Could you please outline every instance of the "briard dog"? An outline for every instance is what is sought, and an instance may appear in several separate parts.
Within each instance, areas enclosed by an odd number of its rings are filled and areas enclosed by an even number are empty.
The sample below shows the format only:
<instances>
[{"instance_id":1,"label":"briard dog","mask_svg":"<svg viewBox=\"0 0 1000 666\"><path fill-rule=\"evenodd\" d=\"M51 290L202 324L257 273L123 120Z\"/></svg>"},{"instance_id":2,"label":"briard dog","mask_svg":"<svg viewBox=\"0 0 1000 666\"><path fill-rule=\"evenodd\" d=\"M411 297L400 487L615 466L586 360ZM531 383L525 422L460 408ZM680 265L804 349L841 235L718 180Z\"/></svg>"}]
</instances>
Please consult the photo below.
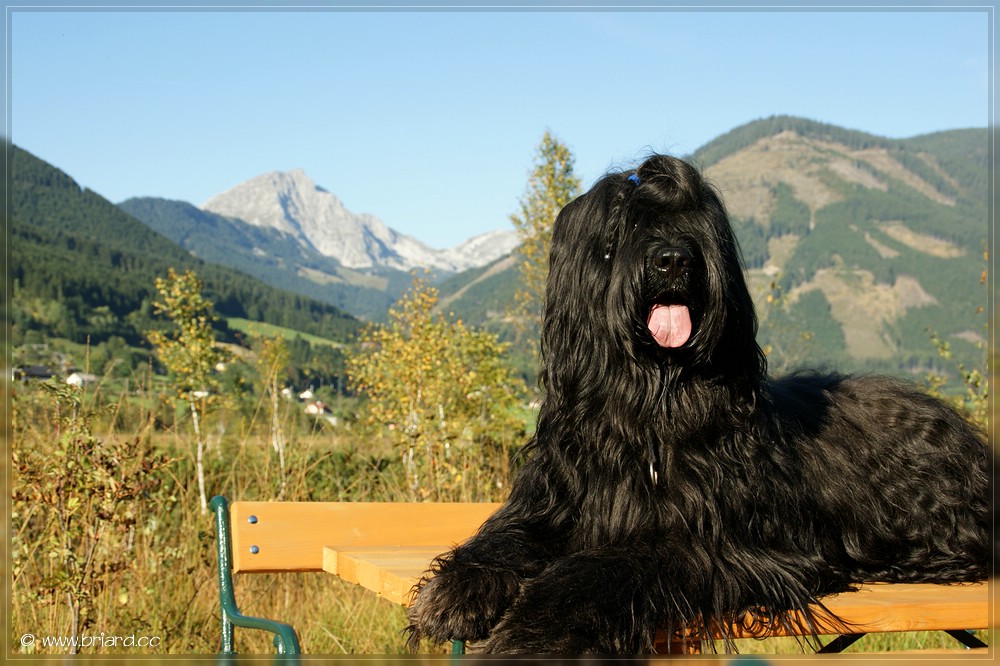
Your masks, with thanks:
<instances>
[{"instance_id":1,"label":"briard dog","mask_svg":"<svg viewBox=\"0 0 1000 666\"><path fill-rule=\"evenodd\" d=\"M425 637L438 641L461 638L485 653L641 653L653 651L656 633L694 627L704 633L750 622L760 631L812 628L819 598L866 581L950 583L985 579L991 571L994 458L985 435L948 406L901 381L881 376L854 376L812 371L770 380L757 338L757 320L736 241L720 196L694 167L676 158L654 154L633 171L608 174L561 211L554 224L541 344L544 397L535 430L506 502L470 540L437 558L417 587L408 629L411 646Z\"/></svg>"}]
</instances>

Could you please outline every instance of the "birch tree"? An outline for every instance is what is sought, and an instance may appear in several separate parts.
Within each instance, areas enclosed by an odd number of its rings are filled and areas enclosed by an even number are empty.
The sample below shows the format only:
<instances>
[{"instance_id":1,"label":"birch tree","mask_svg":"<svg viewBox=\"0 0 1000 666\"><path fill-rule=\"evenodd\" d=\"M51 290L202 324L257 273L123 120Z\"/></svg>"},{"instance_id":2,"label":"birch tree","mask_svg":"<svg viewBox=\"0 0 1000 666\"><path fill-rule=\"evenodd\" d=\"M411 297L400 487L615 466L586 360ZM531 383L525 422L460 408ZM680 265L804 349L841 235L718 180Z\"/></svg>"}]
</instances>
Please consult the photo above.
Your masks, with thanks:
<instances>
[{"instance_id":1,"label":"birch tree","mask_svg":"<svg viewBox=\"0 0 1000 666\"><path fill-rule=\"evenodd\" d=\"M218 381L214 374L218 364L225 358L216 344L212 323L217 320L212 303L202 295L203 284L192 270L179 274L171 267L166 278L158 277L155 284L161 300L153 302L154 313L167 316L173 324L172 332L151 331L147 335L159 358L173 377L176 401L185 404L190 413L196 448L196 469L202 513L208 513L204 475L204 439L201 421L208 408L219 400Z\"/></svg>"},{"instance_id":2,"label":"birch tree","mask_svg":"<svg viewBox=\"0 0 1000 666\"><path fill-rule=\"evenodd\" d=\"M368 396L369 423L383 428L401 456L412 499L470 499L469 494L483 491L467 474L494 474L497 462L504 469L505 461L489 459L493 453L505 454L504 442L519 440L521 424L511 413L524 386L503 358L507 346L490 333L474 330L435 311L439 292L419 279L391 310L387 325L371 325L361 334L356 354L347 359L348 380L356 390Z\"/></svg>"}]
</instances>

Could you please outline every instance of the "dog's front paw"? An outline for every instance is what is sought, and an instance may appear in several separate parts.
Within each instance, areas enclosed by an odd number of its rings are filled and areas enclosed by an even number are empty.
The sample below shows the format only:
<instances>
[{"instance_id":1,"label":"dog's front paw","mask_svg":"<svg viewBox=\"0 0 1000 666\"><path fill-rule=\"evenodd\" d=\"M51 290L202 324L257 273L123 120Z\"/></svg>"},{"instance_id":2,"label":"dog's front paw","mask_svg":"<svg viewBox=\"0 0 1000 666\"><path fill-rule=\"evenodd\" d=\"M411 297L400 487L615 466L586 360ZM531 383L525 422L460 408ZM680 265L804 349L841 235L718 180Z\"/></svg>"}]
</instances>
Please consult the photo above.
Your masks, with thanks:
<instances>
[{"instance_id":1,"label":"dog's front paw","mask_svg":"<svg viewBox=\"0 0 1000 666\"><path fill-rule=\"evenodd\" d=\"M525 582L517 598L480 647L484 653L544 654L638 654L651 652L656 631L662 623L655 605L646 602L648 591L634 572L640 564L614 552L608 554L577 554L555 562L538 575Z\"/></svg>"},{"instance_id":2,"label":"dog's front paw","mask_svg":"<svg viewBox=\"0 0 1000 666\"><path fill-rule=\"evenodd\" d=\"M423 581L416 590L416 597L407 614L410 620L408 645L415 650L420 640L425 637L437 642L445 642L449 640L478 640L486 637L509 606L519 589L520 579L513 571L465 566L457 566L453 562L432 577Z\"/></svg>"},{"instance_id":3,"label":"dog's front paw","mask_svg":"<svg viewBox=\"0 0 1000 666\"><path fill-rule=\"evenodd\" d=\"M598 642L598 636L594 630L585 630L577 626L569 626L553 619L532 618L526 622L516 608L513 613L508 615L498 623L487 639L476 646L478 652L493 654L575 655L608 653L614 651L602 649ZM563 616L568 622L573 620L570 612Z\"/></svg>"}]
</instances>

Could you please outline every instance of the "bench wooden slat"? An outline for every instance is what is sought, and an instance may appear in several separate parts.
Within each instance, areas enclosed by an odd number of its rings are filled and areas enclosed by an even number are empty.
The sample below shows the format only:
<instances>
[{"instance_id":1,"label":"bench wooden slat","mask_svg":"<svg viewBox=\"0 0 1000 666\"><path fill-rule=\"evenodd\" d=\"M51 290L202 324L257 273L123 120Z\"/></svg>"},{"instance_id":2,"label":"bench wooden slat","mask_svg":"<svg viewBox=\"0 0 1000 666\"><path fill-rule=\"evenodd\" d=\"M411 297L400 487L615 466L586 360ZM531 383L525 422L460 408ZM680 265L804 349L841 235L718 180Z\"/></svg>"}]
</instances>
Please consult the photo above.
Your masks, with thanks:
<instances>
[{"instance_id":1,"label":"bench wooden slat","mask_svg":"<svg viewBox=\"0 0 1000 666\"><path fill-rule=\"evenodd\" d=\"M827 596L822 601L826 608L850 624L852 632L869 633L900 631L982 629L990 626L990 585L984 582L964 585L901 584L872 583L861 586L858 591ZM324 547L324 569L375 592L394 603L405 605L410 603L410 591L435 556L447 550L448 546L399 548L399 547L333 546ZM840 626L821 626L820 633L840 633ZM733 628L734 637L753 637L752 633Z\"/></svg>"},{"instance_id":2,"label":"bench wooden slat","mask_svg":"<svg viewBox=\"0 0 1000 666\"><path fill-rule=\"evenodd\" d=\"M903 583L870 583L859 586L857 591L825 596L821 601L825 607L849 625L850 633L868 633L914 631L935 631L984 629L990 626L990 583L982 582L959 585L913 584ZM825 624L821 622L817 628L819 634L840 634L843 627L836 624ZM753 637L753 632L734 628L733 637ZM788 635L779 631L771 635Z\"/></svg>"},{"instance_id":3,"label":"bench wooden slat","mask_svg":"<svg viewBox=\"0 0 1000 666\"><path fill-rule=\"evenodd\" d=\"M410 604L412 588L434 558L444 552L448 548L419 546L385 546L381 547L361 546L336 546L324 548L324 570L333 573L350 582L356 583L394 603L406 606Z\"/></svg>"},{"instance_id":4,"label":"bench wooden slat","mask_svg":"<svg viewBox=\"0 0 1000 666\"><path fill-rule=\"evenodd\" d=\"M350 502L233 502L230 508L232 530L233 568L234 573L254 572L323 571L323 546L333 543L346 546L371 544L386 545L453 545L465 540L499 507L500 503L416 503Z\"/></svg>"},{"instance_id":5,"label":"bench wooden slat","mask_svg":"<svg viewBox=\"0 0 1000 666\"><path fill-rule=\"evenodd\" d=\"M990 592L988 583L953 585L872 583L861 587L858 591L832 595L821 600L829 609L855 626L864 628L863 632L979 629L989 627Z\"/></svg>"}]
</instances>

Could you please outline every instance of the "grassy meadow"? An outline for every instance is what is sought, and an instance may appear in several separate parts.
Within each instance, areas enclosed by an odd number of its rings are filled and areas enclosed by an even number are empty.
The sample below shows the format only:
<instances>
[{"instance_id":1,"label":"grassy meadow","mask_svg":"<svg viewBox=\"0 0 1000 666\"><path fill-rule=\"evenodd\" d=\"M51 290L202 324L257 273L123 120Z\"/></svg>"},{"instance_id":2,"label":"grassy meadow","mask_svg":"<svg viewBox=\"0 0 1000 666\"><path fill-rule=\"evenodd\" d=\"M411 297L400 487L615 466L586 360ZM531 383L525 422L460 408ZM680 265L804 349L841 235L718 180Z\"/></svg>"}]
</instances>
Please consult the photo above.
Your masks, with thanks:
<instances>
[{"instance_id":1,"label":"grassy meadow","mask_svg":"<svg viewBox=\"0 0 1000 666\"><path fill-rule=\"evenodd\" d=\"M163 378L148 374L128 381L105 381L79 390L57 381L7 384L9 413L11 518L9 526L10 616L7 640L13 654L212 654L219 648L220 629L213 515L202 512L196 478L190 413L171 402ZM255 398L248 402L220 406L202 415L206 496L221 494L240 500L275 500L283 490L286 501L398 501L414 499L413 490L402 460L386 429L357 416L358 404L346 399L336 424L304 414L301 403ZM236 577L236 597L243 613L282 620L297 628L304 652L316 654L403 654L405 611L354 585L323 574L256 574ZM445 500L501 501L510 478L512 457L530 427L531 411L518 411L521 427L508 432L500 449L469 448L453 458ZM956 647L945 634L916 633L894 636L869 636L850 648L849 652ZM739 642L742 653L800 653L802 648L794 638ZM274 651L268 634L236 629L236 646L241 654L267 654ZM74 636L93 637L82 647L46 644L48 637ZM110 637L158 639L142 647L109 643ZM273 443L276 423L284 441L284 476Z\"/></svg>"},{"instance_id":2,"label":"grassy meadow","mask_svg":"<svg viewBox=\"0 0 1000 666\"><path fill-rule=\"evenodd\" d=\"M159 637L158 648L82 647L80 653L125 654L183 654L216 652L219 644L219 612L213 515L201 512L188 422L161 396L141 390L119 396L102 389L75 390L31 382L10 387L12 459L11 574L11 617L8 638L13 653L67 653L70 648L42 646L42 637L103 636ZM304 651L323 654L403 652L404 610L331 576L312 574L262 574L236 578L237 601L245 613L289 621L299 633ZM361 432L356 424L334 428L327 421L304 416L295 403L283 404L282 423L286 438L286 500L393 500L407 498L401 464L389 445ZM207 445L204 459L207 495L223 494L237 500L275 500L282 483L268 427L259 410L250 414L218 411L204 417ZM242 653L270 653L274 648L261 632L236 630L237 649ZM24 635L33 634L35 642L22 647Z\"/></svg>"}]
</instances>

